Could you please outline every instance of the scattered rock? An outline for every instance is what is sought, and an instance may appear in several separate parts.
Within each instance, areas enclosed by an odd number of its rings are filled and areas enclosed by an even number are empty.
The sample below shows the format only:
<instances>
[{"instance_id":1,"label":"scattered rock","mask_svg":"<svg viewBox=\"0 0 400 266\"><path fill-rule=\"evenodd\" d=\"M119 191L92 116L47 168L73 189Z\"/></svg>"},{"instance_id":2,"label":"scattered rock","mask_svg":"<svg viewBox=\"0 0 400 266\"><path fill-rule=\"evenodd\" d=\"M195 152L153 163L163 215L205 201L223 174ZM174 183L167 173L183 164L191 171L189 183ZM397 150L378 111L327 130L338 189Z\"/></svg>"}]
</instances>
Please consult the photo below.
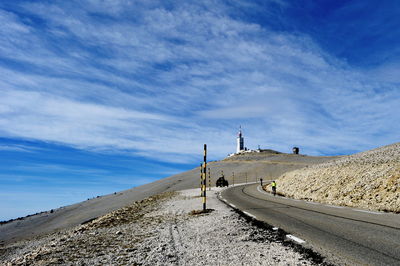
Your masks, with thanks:
<instances>
[{"instance_id":1,"label":"scattered rock","mask_svg":"<svg viewBox=\"0 0 400 266\"><path fill-rule=\"evenodd\" d=\"M391 145L368 151L348 156L344 156L338 159L296 170L283 174L277 181L278 191L286 196L298 199L309 199L313 201L330 204L361 208L380 211L400 212L400 202L398 199L400 192L400 143L396 143ZM271 190L269 184L264 188L269 191Z\"/></svg>"}]
</instances>

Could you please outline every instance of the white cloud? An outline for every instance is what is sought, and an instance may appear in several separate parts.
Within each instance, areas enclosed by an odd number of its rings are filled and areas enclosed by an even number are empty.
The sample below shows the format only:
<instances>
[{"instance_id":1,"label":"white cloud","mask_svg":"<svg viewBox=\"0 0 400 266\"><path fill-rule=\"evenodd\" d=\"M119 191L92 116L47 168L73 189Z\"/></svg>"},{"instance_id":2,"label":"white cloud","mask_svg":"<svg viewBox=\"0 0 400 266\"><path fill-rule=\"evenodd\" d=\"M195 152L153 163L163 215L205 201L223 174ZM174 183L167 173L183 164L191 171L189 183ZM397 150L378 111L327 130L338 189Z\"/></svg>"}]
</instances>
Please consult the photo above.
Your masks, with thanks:
<instances>
[{"instance_id":1,"label":"white cloud","mask_svg":"<svg viewBox=\"0 0 400 266\"><path fill-rule=\"evenodd\" d=\"M214 6L206 6L213 1L202 4L184 2L167 9L155 2L137 3L122 1L105 1L102 5L87 1L79 9L66 2L47 5L35 3L25 7L25 12L39 16L47 23L45 28L37 28L33 25L28 26L15 15L1 12L2 31L12 35L0 37L0 50L7 58L26 65L26 69L20 66L0 66L0 134L4 136L51 141L85 149L131 153L167 161L194 161L201 152L201 145L206 142L212 148L212 156L221 157L234 150L235 132L239 124L244 125L249 148L269 145L283 150L294 143L305 148L310 153L318 154L326 147L326 152L334 152L346 149L364 149L376 144L385 144L395 141L396 137L392 132L398 131L399 117L389 109L395 108L399 93L384 82L365 83L371 73L357 71L326 54L307 35L274 32L259 25L232 18L226 13L229 9L221 3ZM95 12L108 16L103 19L94 15Z\"/></svg>"},{"instance_id":2,"label":"white cloud","mask_svg":"<svg viewBox=\"0 0 400 266\"><path fill-rule=\"evenodd\" d=\"M0 145L0 151L8 151L25 152L32 152L32 148L28 146L22 145Z\"/></svg>"}]
</instances>

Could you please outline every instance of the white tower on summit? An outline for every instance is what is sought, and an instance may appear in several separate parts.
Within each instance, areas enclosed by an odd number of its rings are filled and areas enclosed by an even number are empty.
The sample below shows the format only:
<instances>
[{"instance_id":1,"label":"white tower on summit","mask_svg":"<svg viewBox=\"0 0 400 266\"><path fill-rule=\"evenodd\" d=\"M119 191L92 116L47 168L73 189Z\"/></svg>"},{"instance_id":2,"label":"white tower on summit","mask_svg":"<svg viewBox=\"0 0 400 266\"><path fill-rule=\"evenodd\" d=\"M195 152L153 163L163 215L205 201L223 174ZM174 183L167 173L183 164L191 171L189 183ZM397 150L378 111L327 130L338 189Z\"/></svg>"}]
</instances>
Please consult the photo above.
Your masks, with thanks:
<instances>
[{"instance_id":1,"label":"white tower on summit","mask_svg":"<svg viewBox=\"0 0 400 266\"><path fill-rule=\"evenodd\" d=\"M237 139L237 146L236 153L238 153L243 150L244 150L244 139L242 134L241 125L240 127Z\"/></svg>"}]
</instances>

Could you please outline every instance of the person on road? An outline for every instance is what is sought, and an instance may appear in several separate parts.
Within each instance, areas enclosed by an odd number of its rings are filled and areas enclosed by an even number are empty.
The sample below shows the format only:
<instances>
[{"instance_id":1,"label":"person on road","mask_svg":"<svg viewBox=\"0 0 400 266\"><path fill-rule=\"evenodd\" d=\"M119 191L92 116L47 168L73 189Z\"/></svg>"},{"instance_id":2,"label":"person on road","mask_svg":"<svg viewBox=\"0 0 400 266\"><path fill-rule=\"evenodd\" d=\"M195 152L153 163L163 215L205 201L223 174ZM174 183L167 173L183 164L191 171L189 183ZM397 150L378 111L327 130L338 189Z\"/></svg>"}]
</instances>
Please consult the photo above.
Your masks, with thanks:
<instances>
[{"instance_id":1,"label":"person on road","mask_svg":"<svg viewBox=\"0 0 400 266\"><path fill-rule=\"evenodd\" d=\"M271 184L272 190L272 192L275 197L276 194L276 182L274 181L273 180Z\"/></svg>"}]
</instances>

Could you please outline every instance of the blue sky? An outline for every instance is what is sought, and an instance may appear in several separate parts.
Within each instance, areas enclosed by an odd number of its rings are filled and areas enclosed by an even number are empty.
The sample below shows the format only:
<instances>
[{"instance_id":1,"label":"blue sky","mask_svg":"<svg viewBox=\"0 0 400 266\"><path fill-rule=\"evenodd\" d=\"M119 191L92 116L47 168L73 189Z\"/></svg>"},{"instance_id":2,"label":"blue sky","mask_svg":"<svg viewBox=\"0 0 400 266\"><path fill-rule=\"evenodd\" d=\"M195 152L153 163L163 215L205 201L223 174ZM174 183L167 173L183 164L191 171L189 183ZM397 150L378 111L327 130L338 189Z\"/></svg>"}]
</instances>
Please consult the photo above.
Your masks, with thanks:
<instances>
[{"instance_id":1,"label":"blue sky","mask_svg":"<svg viewBox=\"0 0 400 266\"><path fill-rule=\"evenodd\" d=\"M126 0L34 1L13 1L0 1L0 221L53 208L146 183L197 166L202 158L202 144L208 143L210 160L220 159L235 150L235 138L239 124L244 128L245 143L248 148L269 148L289 152L292 146L299 146L303 153L314 155L349 154L397 142L400 122L398 111L400 72L400 3L396 1L341 1L337 0L301 1L268 0L264 1L130 1Z\"/></svg>"}]
</instances>

